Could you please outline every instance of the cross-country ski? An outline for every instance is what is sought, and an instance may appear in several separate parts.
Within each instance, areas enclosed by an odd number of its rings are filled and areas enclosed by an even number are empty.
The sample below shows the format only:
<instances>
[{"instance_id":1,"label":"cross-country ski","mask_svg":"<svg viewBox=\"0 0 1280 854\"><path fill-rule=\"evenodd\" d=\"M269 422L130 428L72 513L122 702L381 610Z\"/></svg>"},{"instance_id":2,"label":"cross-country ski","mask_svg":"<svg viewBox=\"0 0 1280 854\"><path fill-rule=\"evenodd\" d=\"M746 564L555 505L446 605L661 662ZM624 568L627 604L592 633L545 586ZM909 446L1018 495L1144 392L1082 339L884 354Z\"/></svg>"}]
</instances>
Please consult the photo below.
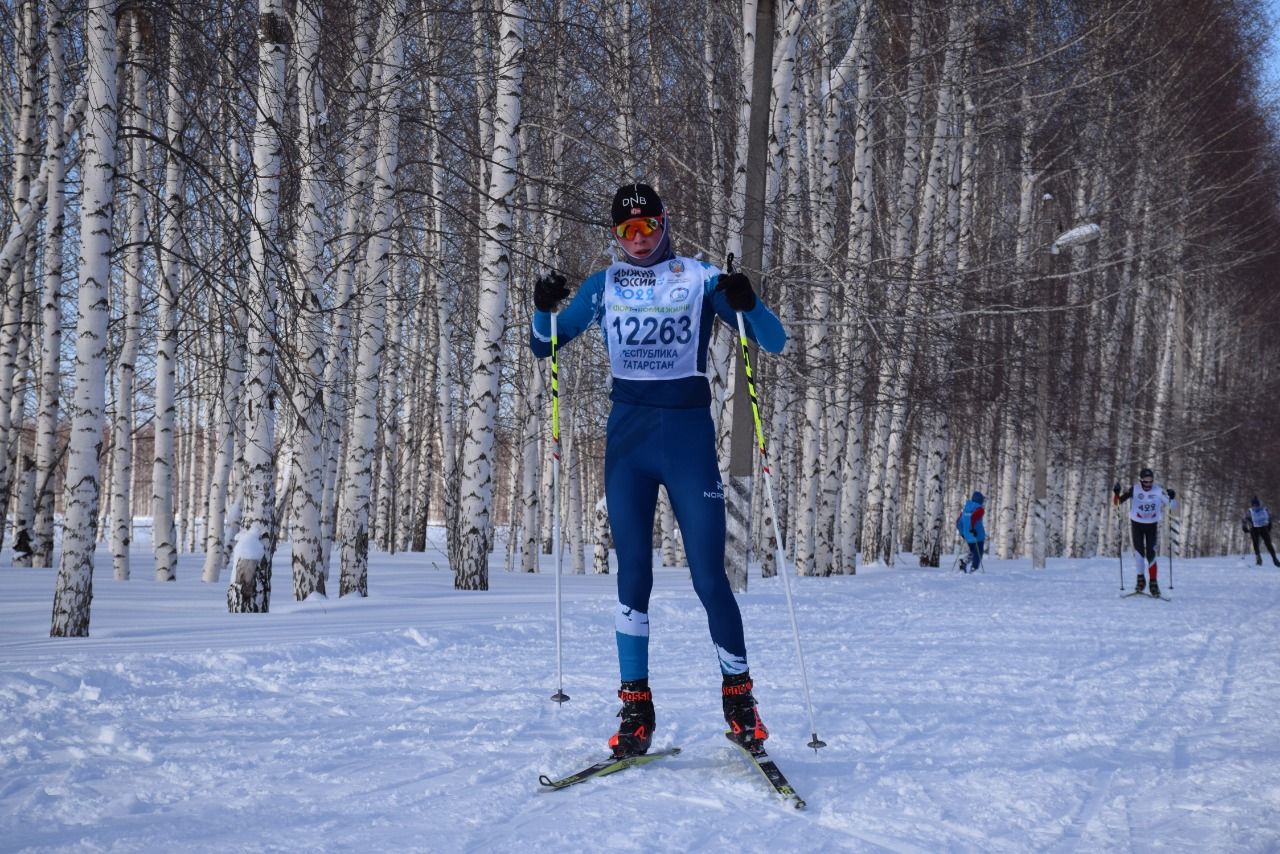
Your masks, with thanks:
<instances>
[{"instance_id":1,"label":"cross-country ski","mask_svg":"<svg viewBox=\"0 0 1280 854\"><path fill-rule=\"evenodd\" d=\"M545 775L539 776L539 783L549 791L559 790L588 780L603 777L630 768L645 765L666 757L677 755L682 751L679 747L655 750L644 754L619 757L610 757L591 764L581 770L560 778L551 778Z\"/></svg>"}]
</instances>

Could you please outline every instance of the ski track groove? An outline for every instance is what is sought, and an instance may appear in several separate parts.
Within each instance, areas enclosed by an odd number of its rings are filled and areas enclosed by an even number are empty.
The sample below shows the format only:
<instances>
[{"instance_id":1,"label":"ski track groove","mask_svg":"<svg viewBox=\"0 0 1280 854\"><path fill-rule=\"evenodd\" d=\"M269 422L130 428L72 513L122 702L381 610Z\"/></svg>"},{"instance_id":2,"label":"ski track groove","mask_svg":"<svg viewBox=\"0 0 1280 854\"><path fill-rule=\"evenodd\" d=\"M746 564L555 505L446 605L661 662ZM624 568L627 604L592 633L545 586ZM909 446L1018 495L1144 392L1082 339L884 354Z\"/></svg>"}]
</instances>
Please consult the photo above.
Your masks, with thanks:
<instances>
[{"instance_id":1,"label":"ski track groove","mask_svg":"<svg viewBox=\"0 0 1280 854\"><path fill-rule=\"evenodd\" d=\"M1118 740L1107 756L1098 763L1100 767L1095 772L1089 797L1083 801L1080 809L1050 850L1054 852L1076 851L1084 844L1083 838L1092 823L1100 814L1107 798L1111 793L1116 772L1126 764L1121 761L1121 755L1134 751L1134 745L1142 744L1141 738L1158 719L1160 711L1174 706L1177 699L1185 693L1190 679L1201 670L1201 666L1208 655L1215 635L1211 635L1208 641L1198 647L1193 662L1181 664L1171 692L1161 702L1146 703L1144 716L1125 728L1127 737ZM1132 817L1129 813L1126 800L1126 814L1129 818L1128 837L1131 844L1133 838Z\"/></svg>"},{"instance_id":2,"label":"ski track groove","mask_svg":"<svg viewBox=\"0 0 1280 854\"><path fill-rule=\"evenodd\" d=\"M1161 711L1174 707L1196 684L1196 677L1206 674L1206 662L1219 644L1221 632L1214 631L1198 646L1193 660L1181 665L1171 691L1162 702L1148 704L1148 711L1139 722L1128 729L1128 744L1120 741L1095 773L1090 794L1057 841L1047 849L1055 854L1093 848L1084 843L1084 835L1100 814L1113 785L1114 776L1123 765L1119 758L1131 749L1128 745L1137 742L1137 736L1159 721ZM1230 706L1239 660L1240 637L1232 634L1224 657L1225 663L1221 671L1211 671L1217 680L1217 698L1210 708L1211 725L1191 728L1190 732L1174 734L1172 747L1166 752L1170 772L1185 778L1191 765L1191 744L1223 729ZM1239 619L1241 625L1252 624L1256 618L1280 605L1280 595L1273 590L1261 603L1254 599L1248 613ZM1134 850L1136 822L1131 809L1132 797L1122 796L1124 800L1125 829L1128 849ZM1178 815L1143 829L1149 832L1172 826L1181 819ZM1180 615L1182 627L1190 632L1195 628L1189 616Z\"/></svg>"}]
</instances>

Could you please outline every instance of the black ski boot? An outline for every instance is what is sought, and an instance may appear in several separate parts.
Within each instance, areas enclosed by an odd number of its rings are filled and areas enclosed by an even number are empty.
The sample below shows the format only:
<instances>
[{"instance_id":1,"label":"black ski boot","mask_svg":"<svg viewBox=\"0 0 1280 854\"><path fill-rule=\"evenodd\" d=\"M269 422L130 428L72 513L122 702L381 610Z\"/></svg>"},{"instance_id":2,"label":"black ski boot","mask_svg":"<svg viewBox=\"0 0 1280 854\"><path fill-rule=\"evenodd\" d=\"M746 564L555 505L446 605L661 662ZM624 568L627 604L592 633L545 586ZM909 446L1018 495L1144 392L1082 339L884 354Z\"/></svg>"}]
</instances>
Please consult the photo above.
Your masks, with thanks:
<instances>
[{"instance_id":1,"label":"black ski boot","mask_svg":"<svg viewBox=\"0 0 1280 854\"><path fill-rule=\"evenodd\" d=\"M624 704L619 713L621 720L619 729L608 742L615 758L645 754L651 745L656 718L651 692L646 680L622 682L618 695Z\"/></svg>"},{"instance_id":2,"label":"black ski boot","mask_svg":"<svg viewBox=\"0 0 1280 854\"><path fill-rule=\"evenodd\" d=\"M1139 594L1145 592L1146 584L1146 579L1144 575L1139 574L1136 579L1135 584L1135 592Z\"/></svg>"},{"instance_id":3,"label":"black ski boot","mask_svg":"<svg viewBox=\"0 0 1280 854\"><path fill-rule=\"evenodd\" d=\"M1149 584L1149 592L1152 597L1160 597L1161 595L1158 583L1156 579L1152 578Z\"/></svg>"},{"instance_id":4,"label":"black ski boot","mask_svg":"<svg viewBox=\"0 0 1280 854\"><path fill-rule=\"evenodd\" d=\"M749 673L723 675L722 696L723 714L728 725L730 737L744 746L762 742L768 738L768 732L761 719L752 692L753 684Z\"/></svg>"},{"instance_id":5,"label":"black ski boot","mask_svg":"<svg viewBox=\"0 0 1280 854\"><path fill-rule=\"evenodd\" d=\"M1258 566L1262 566L1262 560L1260 556L1260 555L1256 557L1256 565Z\"/></svg>"}]
</instances>

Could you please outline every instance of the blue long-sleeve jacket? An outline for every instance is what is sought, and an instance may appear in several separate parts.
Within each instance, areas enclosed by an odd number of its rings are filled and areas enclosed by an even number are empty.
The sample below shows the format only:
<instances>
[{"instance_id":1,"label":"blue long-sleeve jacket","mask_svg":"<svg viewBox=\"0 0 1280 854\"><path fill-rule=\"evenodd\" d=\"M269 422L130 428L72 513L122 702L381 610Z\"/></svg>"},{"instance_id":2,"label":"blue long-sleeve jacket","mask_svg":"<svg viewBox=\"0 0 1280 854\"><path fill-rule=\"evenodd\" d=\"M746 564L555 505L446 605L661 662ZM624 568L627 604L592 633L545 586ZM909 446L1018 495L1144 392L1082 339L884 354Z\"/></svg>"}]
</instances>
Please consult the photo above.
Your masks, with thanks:
<instances>
[{"instance_id":1,"label":"blue long-sleeve jacket","mask_svg":"<svg viewBox=\"0 0 1280 854\"><path fill-rule=\"evenodd\" d=\"M615 317L614 329L606 328L607 290L612 270L616 287L628 276L654 276L648 271L656 267L680 265L679 272L692 271L700 287L702 303L697 330L689 329L687 339L657 319L662 315L654 314L649 334L660 335L672 347L696 347L696 375L671 378L641 379L613 376L611 399L617 402L666 408L690 408L710 405L710 390L706 375L707 351L715 317L737 329L736 313L729 306L723 293L715 290L720 270L712 264L679 256L669 256L648 268L619 263L591 274L557 317L558 346L562 347L593 325L600 326L603 341L613 363L614 350L636 343L636 335L645 336L647 329L638 326L633 329L622 328ZM788 338L777 317L758 297L755 306L743 315L747 336L768 352L781 352ZM530 346L535 356L542 358L550 355L550 313L535 310L531 325ZM634 291L628 291L627 296L634 302Z\"/></svg>"},{"instance_id":2,"label":"blue long-sleeve jacket","mask_svg":"<svg viewBox=\"0 0 1280 854\"><path fill-rule=\"evenodd\" d=\"M966 542L983 542L986 538L986 534L983 519L985 512L982 504L973 500L968 500L965 505L956 523L957 528Z\"/></svg>"}]
</instances>

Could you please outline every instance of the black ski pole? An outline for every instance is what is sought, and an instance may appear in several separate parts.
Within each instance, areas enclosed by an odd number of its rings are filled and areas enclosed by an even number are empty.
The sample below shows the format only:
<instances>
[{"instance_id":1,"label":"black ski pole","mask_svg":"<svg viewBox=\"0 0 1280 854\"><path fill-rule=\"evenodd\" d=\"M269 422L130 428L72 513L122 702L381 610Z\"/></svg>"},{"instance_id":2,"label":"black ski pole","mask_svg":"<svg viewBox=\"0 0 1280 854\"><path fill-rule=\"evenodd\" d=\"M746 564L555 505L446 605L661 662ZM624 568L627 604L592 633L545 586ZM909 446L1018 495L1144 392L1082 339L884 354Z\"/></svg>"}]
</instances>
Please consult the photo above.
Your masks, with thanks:
<instances>
[{"instance_id":1,"label":"black ski pole","mask_svg":"<svg viewBox=\"0 0 1280 854\"><path fill-rule=\"evenodd\" d=\"M1115 501L1116 515L1119 527L1118 534L1118 554L1120 581L1120 589L1122 592L1126 590L1123 577L1124 526L1123 525L1124 518L1121 512L1119 503Z\"/></svg>"}]
</instances>

